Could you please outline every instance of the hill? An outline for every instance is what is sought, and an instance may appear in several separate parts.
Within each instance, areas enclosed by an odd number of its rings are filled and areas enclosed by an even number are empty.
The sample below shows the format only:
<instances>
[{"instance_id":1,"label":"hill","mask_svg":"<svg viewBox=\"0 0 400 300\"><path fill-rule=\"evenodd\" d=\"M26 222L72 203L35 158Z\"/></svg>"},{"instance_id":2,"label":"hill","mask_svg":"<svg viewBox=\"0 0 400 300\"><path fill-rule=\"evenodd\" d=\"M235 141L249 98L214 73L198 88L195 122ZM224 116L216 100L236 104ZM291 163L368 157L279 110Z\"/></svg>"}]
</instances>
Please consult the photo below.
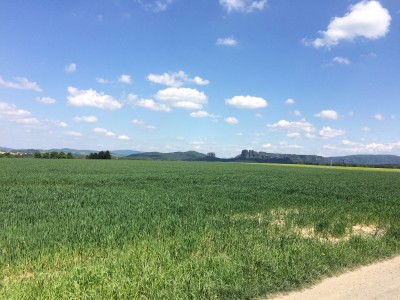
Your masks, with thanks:
<instances>
[{"instance_id":1,"label":"hill","mask_svg":"<svg viewBox=\"0 0 400 300\"><path fill-rule=\"evenodd\" d=\"M0 147L0 151L14 153L19 153L24 156L28 157L33 156L35 152L59 152L72 153L74 157L78 158L82 158L91 153L99 152L99 150L90 150L66 148L41 149L16 149L5 147ZM114 151L110 151L113 157L124 157L129 155L141 153L140 151L134 150L112 150Z\"/></svg>"},{"instance_id":2,"label":"hill","mask_svg":"<svg viewBox=\"0 0 400 300\"><path fill-rule=\"evenodd\" d=\"M186 152L174 152L170 153L152 152L148 152L136 154L129 155L125 158L134 159L141 159L162 160L187 161L192 161L205 159L206 155L195 151L188 151Z\"/></svg>"},{"instance_id":3,"label":"hill","mask_svg":"<svg viewBox=\"0 0 400 300\"><path fill-rule=\"evenodd\" d=\"M400 156L392 155L349 155L351 156L331 157L326 157L325 159L326 163L331 163L329 162L336 163L350 164L367 165L400 165Z\"/></svg>"}]
</instances>

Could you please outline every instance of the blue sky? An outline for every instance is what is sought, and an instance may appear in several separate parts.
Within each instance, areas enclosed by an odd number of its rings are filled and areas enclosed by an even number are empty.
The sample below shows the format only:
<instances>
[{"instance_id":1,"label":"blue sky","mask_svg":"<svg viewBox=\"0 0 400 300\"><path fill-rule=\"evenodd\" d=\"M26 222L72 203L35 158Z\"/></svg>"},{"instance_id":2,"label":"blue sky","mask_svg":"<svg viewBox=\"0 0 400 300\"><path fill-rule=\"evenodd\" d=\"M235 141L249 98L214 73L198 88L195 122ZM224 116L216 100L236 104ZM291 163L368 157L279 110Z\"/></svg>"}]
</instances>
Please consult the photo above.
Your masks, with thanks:
<instances>
[{"instance_id":1,"label":"blue sky","mask_svg":"<svg viewBox=\"0 0 400 300\"><path fill-rule=\"evenodd\" d=\"M128 149L165 152L195 150L205 153L213 151L220 157L229 157L239 154L242 149L272 152L322 155L327 156L365 153L400 155L400 2L393 0L370 1L270 0L172 0L56 1L0 0L0 146L20 148L71 148L101 150Z\"/></svg>"}]
</instances>

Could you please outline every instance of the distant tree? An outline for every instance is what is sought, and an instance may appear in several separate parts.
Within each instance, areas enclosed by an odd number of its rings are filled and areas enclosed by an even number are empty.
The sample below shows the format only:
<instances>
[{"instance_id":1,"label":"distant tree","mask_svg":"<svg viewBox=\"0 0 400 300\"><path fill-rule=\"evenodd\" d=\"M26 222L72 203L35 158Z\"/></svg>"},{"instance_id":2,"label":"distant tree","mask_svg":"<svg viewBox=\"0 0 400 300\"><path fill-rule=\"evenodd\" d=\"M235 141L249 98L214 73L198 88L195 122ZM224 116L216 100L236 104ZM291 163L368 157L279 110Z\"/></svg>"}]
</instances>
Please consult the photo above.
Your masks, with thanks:
<instances>
[{"instance_id":1,"label":"distant tree","mask_svg":"<svg viewBox=\"0 0 400 300\"><path fill-rule=\"evenodd\" d=\"M111 158L111 154L108 150L106 151L101 151L98 153L91 153L85 157L88 159L111 159L112 157Z\"/></svg>"},{"instance_id":2,"label":"distant tree","mask_svg":"<svg viewBox=\"0 0 400 300\"><path fill-rule=\"evenodd\" d=\"M208 152L206 156L208 157L206 158L215 158L216 156L215 152L210 152L209 153Z\"/></svg>"},{"instance_id":3,"label":"distant tree","mask_svg":"<svg viewBox=\"0 0 400 300\"><path fill-rule=\"evenodd\" d=\"M66 153L62 151L58 154L58 158L61 159L66 159L67 157Z\"/></svg>"},{"instance_id":4,"label":"distant tree","mask_svg":"<svg viewBox=\"0 0 400 300\"><path fill-rule=\"evenodd\" d=\"M44 152L46 153L43 153L42 158L46 158L46 159L50 158L50 156L48 152Z\"/></svg>"},{"instance_id":5,"label":"distant tree","mask_svg":"<svg viewBox=\"0 0 400 300\"><path fill-rule=\"evenodd\" d=\"M107 150L105 153L105 158L103 159L111 159L112 157L110 151Z\"/></svg>"},{"instance_id":6,"label":"distant tree","mask_svg":"<svg viewBox=\"0 0 400 300\"><path fill-rule=\"evenodd\" d=\"M71 152L68 152L66 156L67 159L73 159L74 158Z\"/></svg>"},{"instance_id":7,"label":"distant tree","mask_svg":"<svg viewBox=\"0 0 400 300\"><path fill-rule=\"evenodd\" d=\"M39 152L35 152L34 155L35 158L42 158L42 154Z\"/></svg>"},{"instance_id":8,"label":"distant tree","mask_svg":"<svg viewBox=\"0 0 400 300\"><path fill-rule=\"evenodd\" d=\"M59 155L59 153L55 151L54 151L50 153L50 158L53 159L57 159Z\"/></svg>"}]
</instances>

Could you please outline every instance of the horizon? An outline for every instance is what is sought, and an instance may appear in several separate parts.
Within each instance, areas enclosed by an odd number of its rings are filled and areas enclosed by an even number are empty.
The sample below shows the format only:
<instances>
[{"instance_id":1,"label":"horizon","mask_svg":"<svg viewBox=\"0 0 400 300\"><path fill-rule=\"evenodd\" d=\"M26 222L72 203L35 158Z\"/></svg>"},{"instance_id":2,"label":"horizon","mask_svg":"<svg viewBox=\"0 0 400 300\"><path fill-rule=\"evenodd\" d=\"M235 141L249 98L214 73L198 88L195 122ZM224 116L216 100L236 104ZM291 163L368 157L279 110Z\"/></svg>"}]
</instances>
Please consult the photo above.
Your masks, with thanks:
<instances>
[{"instance_id":1,"label":"horizon","mask_svg":"<svg viewBox=\"0 0 400 300\"><path fill-rule=\"evenodd\" d=\"M127 151L138 152L136 154L157 153L164 154L177 153L196 152L202 154L207 155L208 152L202 152L197 150L175 151L168 152L154 151L142 151L131 149L85 149L67 148L69 147L61 148L57 147L45 149L39 148L13 148L0 146L0 152L2 148L3 149L8 149L16 151L29 150L41 151L60 150L71 150L87 152L92 152L107 151L111 152L122 151ZM217 158L222 159L229 159L234 158L240 155L243 150L254 151L258 153L262 153L282 155L307 156L319 156L325 158L341 157L358 156L395 156L400 157L400 155L392 154L377 154L359 153L347 155L330 156L326 156L313 154L308 153L308 154L289 153L269 152L260 150L248 149L242 149L238 154L228 157L222 157L215 153Z\"/></svg>"},{"instance_id":2,"label":"horizon","mask_svg":"<svg viewBox=\"0 0 400 300\"><path fill-rule=\"evenodd\" d=\"M94 2L87 0L65 3L45 0L39 3L16 0L0 3L0 66L0 143L14 149L108 149L166 153L192 151L204 153L213 152L220 158L234 157L244 149L254 149L258 152L321 156L326 157L353 155L400 155L400 76L400 52L397 47L400 36L400 3L388 0L318 1L295 2L286 0L220 0L204 1L172 0L127 0Z\"/></svg>"}]
</instances>

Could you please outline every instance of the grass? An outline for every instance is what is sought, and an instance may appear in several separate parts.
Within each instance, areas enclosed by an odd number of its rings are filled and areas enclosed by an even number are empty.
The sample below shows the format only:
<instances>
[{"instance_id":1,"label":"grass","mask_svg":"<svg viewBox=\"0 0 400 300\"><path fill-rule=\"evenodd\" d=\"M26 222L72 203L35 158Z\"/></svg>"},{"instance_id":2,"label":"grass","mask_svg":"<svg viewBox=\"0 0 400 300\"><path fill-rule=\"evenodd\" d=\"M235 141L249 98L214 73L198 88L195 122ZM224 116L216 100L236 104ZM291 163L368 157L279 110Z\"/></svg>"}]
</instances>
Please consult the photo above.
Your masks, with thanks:
<instances>
[{"instance_id":1,"label":"grass","mask_svg":"<svg viewBox=\"0 0 400 300\"><path fill-rule=\"evenodd\" d=\"M274 165L228 163L121 161L2 159L0 163L0 299L249 299L298 288L340 271L400 253L400 175L394 172L371 172L357 169L293 167Z\"/></svg>"}]
</instances>

